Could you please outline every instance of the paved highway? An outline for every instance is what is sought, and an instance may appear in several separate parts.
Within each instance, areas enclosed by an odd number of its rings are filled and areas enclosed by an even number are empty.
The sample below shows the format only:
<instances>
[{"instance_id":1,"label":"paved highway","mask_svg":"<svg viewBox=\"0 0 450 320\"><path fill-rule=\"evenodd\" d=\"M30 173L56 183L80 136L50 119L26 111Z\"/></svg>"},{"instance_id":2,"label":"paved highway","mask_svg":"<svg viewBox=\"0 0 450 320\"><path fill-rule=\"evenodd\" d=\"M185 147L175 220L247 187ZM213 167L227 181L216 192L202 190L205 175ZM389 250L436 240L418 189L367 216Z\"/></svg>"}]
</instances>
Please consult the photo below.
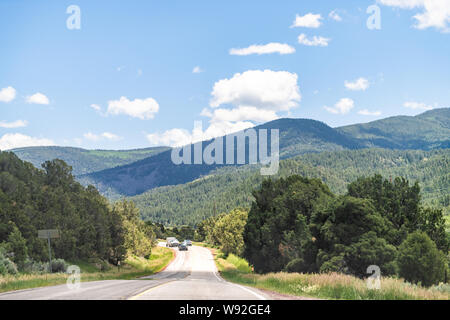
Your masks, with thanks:
<instances>
[{"instance_id":1,"label":"paved highway","mask_svg":"<svg viewBox=\"0 0 450 320\"><path fill-rule=\"evenodd\" d=\"M82 282L79 289L69 289L66 285L62 285L40 288L16 291L0 294L0 300L122 300L126 299L133 300L232 300L262 300L270 298L258 290L226 282L219 276L211 253L208 249L196 246L191 246L188 251L176 251L177 255L173 262L163 271L154 275L137 280L111 280L87 282Z\"/></svg>"}]
</instances>

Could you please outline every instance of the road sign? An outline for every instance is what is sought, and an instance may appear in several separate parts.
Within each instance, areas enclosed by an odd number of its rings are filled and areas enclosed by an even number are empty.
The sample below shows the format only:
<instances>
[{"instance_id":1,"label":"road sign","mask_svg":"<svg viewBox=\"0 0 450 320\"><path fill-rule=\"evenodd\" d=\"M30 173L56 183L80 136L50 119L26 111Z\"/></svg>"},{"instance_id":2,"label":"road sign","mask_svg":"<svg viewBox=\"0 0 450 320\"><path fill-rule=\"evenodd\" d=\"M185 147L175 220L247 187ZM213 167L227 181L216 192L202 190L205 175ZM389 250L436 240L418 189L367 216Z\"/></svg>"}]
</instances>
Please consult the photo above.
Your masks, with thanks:
<instances>
[{"instance_id":1,"label":"road sign","mask_svg":"<svg viewBox=\"0 0 450 320\"><path fill-rule=\"evenodd\" d=\"M45 230L38 230L38 238L41 238L49 240L48 241L49 261L49 271L51 274L52 270L52 266L51 251L51 244L50 239L53 238L59 238L60 235L59 230L55 229L47 229Z\"/></svg>"},{"instance_id":2,"label":"road sign","mask_svg":"<svg viewBox=\"0 0 450 320\"><path fill-rule=\"evenodd\" d=\"M46 239L53 238L59 238L59 230L55 229L49 229L47 230L38 230L38 238L42 238Z\"/></svg>"}]
</instances>

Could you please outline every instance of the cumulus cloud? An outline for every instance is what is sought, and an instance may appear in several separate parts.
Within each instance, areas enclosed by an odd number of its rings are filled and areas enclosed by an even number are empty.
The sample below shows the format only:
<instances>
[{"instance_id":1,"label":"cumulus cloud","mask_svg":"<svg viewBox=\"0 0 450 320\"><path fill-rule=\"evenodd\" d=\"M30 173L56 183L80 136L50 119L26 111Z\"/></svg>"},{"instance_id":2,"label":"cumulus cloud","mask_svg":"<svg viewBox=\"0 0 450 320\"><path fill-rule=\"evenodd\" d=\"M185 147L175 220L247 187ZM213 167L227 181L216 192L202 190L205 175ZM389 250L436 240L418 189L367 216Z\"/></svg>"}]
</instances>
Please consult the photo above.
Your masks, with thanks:
<instances>
[{"instance_id":1,"label":"cumulus cloud","mask_svg":"<svg viewBox=\"0 0 450 320\"><path fill-rule=\"evenodd\" d=\"M376 0L381 4L388 6L411 10L412 9L422 9L423 11L413 16L416 22L414 27L418 29L426 29L432 27L444 32L450 32L450 1L446 0Z\"/></svg>"},{"instance_id":2,"label":"cumulus cloud","mask_svg":"<svg viewBox=\"0 0 450 320\"><path fill-rule=\"evenodd\" d=\"M49 104L49 100L47 96L43 94L38 92L26 98L27 103L34 104L38 104L47 105Z\"/></svg>"},{"instance_id":3,"label":"cumulus cloud","mask_svg":"<svg viewBox=\"0 0 450 320\"><path fill-rule=\"evenodd\" d=\"M255 107L259 109L282 111L287 111L297 106L301 98L300 91L297 82L298 78L297 74L284 71L258 70L251 70L241 73L236 73L232 78L219 80L214 84L210 106L216 108L224 104L229 104L238 107L244 106L247 107Z\"/></svg>"},{"instance_id":4,"label":"cumulus cloud","mask_svg":"<svg viewBox=\"0 0 450 320\"><path fill-rule=\"evenodd\" d=\"M430 105L424 104L426 103L422 103L410 101L409 102L405 102L403 106L407 108L409 108L415 110L430 110L434 108Z\"/></svg>"},{"instance_id":5,"label":"cumulus cloud","mask_svg":"<svg viewBox=\"0 0 450 320\"><path fill-rule=\"evenodd\" d=\"M25 120L16 120L18 121L10 122L0 121L0 127L5 128L13 128L26 127L28 124L29 123Z\"/></svg>"},{"instance_id":6,"label":"cumulus cloud","mask_svg":"<svg viewBox=\"0 0 450 320\"><path fill-rule=\"evenodd\" d=\"M345 81L345 87L350 90L355 91L364 91L369 88L370 84L368 80L362 77L352 82L348 81Z\"/></svg>"},{"instance_id":7,"label":"cumulus cloud","mask_svg":"<svg viewBox=\"0 0 450 320\"><path fill-rule=\"evenodd\" d=\"M7 150L17 148L35 146L50 146L55 145L53 141L49 139L33 137L18 133L14 133L12 134L6 134L0 137L0 150Z\"/></svg>"},{"instance_id":8,"label":"cumulus cloud","mask_svg":"<svg viewBox=\"0 0 450 320\"><path fill-rule=\"evenodd\" d=\"M261 55L266 54L278 53L282 55L295 53L295 48L287 44L277 43L273 42L263 45L252 45L246 48L233 48L229 50L230 55L236 55L243 56L255 54Z\"/></svg>"},{"instance_id":9,"label":"cumulus cloud","mask_svg":"<svg viewBox=\"0 0 450 320\"><path fill-rule=\"evenodd\" d=\"M298 43L303 45L310 46L319 46L326 47L331 39L322 37L320 36L315 36L311 39L308 39L306 35L302 33L298 37Z\"/></svg>"},{"instance_id":10,"label":"cumulus cloud","mask_svg":"<svg viewBox=\"0 0 450 320\"><path fill-rule=\"evenodd\" d=\"M136 118L143 119L141 120L149 119L153 119L155 115L159 110L159 105L155 99L151 98L141 99L137 99L130 101L127 97L122 96L119 100L112 100L108 102L107 114L117 115L124 114Z\"/></svg>"},{"instance_id":11,"label":"cumulus cloud","mask_svg":"<svg viewBox=\"0 0 450 320\"><path fill-rule=\"evenodd\" d=\"M208 127L204 130L195 127L192 132L180 128L176 128L160 133L152 133L145 136L152 145L166 145L174 147L182 146L187 144L222 136L253 127L258 122L265 122L279 118L277 112L285 112L297 106L301 99L300 90L297 83L298 78L297 74L284 71L277 72L269 70L250 70L245 72L236 74L230 78L217 81L214 85L211 94L210 108L204 108L200 115L208 118Z\"/></svg>"},{"instance_id":12,"label":"cumulus cloud","mask_svg":"<svg viewBox=\"0 0 450 320\"><path fill-rule=\"evenodd\" d=\"M165 146L178 147L186 145L192 143L192 136L190 132L184 129L174 128L175 129L168 130L162 133L154 133L146 135L147 140L153 145L161 146Z\"/></svg>"},{"instance_id":13,"label":"cumulus cloud","mask_svg":"<svg viewBox=\"0 0 450 320\"><path fill-rule=\"evenodd\" d=\"M320 27L322 23L320 21L322 18L320 14L316 14L308 13L307 15L301 16L297 14L294 22L291 27L301 27L312 28L316 28Z\"/></svg>"},{"instance_id":14,"label":"cumulus cloud","mask_svg":"<svg viewBox=\"0 0 450 320\"><path fill-rule=\"evenodd\" d=\"M373 112L366 109L365 109L358 111L358 114L366 116L379 116L381 115L381 111L373 111Z\"/></svg>"},{"instance_id":15,"label":"cumulus cloud","mask_svg":"<svg viewBox=\"0 0 450 320\"><path fill-rule=\"evenodd\" d=\"M9 86L5 88L2 88L0 91L0 102L10 102L15 99L16 95L16 91L13 87Z\"/></svg>"},{"instance_id":16,"label":"cumulus cloud","mask_svg":"<svg viewBox=\"0 0 450 320\"><path fill-rule=\"evenodd\" d=\"M352 99L348 98L344 98L340 100L335 104L334 108L332 107L325 106L324 108L329 112L335 114L347 114L350 110L354 108L354 102Z\"/></svg>"},{"instance_id":17,"label":"cumulus cloud","mask_svg":"<svg viewBox=\"0 0 450 320\"><path fill-rule=\"evenodd\" d=\"M94 134L90 132L86 133L82 136L87 140L94 141L98 141L103 140L103 139L116 141L122 139L121 137L115 134L109 132L105 132L101 134Z\"/></svg>"},{"instance_id":18,"label":"cumulus cloud","mask_svg":"<svg viewBox=\"0 0 450 320\"><path fill-rule=\"evenodd\" d=\"M329 13L329 18L335 21L340 22L342 21L342 17L338 14L337 10L334 10Z\"/></svg>"}]
</instances>

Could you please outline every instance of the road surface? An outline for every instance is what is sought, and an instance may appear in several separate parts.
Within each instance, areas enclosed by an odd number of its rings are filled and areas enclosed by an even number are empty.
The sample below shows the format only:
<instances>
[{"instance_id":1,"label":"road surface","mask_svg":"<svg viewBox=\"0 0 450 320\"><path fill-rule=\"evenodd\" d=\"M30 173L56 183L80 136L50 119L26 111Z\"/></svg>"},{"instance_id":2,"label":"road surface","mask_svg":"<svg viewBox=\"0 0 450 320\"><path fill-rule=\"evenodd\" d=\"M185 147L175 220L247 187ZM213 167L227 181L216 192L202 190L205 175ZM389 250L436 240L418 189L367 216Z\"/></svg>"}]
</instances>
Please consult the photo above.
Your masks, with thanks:
<instances>
[{"instance_id":1,"label":"road surface","mask_svg":"<svg viewBox=\"0 0 450 320\"><path fill-rule=\"evenodd\" d=\"M227 282L219 276L211 253L208 249L196 246L191 246L188 251L177 251L177 256L169 266L161 272L154 275L137 280L111 280L87 282L82 282L79 289L70 289L65 285L15 291L0 294L0 300L122 300L126 299L133 300L259 300L270 299L267 295L258 290Z\"/></svg>"}]
</instances>

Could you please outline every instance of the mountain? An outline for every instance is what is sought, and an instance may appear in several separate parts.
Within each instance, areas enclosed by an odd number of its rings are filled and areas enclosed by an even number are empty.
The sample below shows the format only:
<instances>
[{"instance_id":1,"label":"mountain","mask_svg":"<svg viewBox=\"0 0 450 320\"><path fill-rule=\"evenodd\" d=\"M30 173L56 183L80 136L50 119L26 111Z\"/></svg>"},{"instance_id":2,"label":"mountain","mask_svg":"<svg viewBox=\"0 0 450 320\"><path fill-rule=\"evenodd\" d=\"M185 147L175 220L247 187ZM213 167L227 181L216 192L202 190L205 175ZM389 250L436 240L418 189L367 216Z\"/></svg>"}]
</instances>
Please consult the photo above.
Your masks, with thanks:
<instances>
[{"instance_id":1,"label":"mountain","mask_svg":"<svg viewBox=\"0 0 450 320\"><path fill-rule=\"evenodd\" d=\"M166 186L181 185L231 170L241 170L239 166L201 165L175 165L171 159L171 150L166 147L119 151L86 150L74 148L48 147L14 149L14 151L21 159L31 161L36 167L46 160L61 158L74 167L74 172L80 182L86 185L91 183L112 200L120 197L138 195L152 189ZM446 148L450 147L450 108L432 110L416 116L397 116L362 124L358 124L336 128L332 128L322 122L308 119L280 119L266 123L254 129L280 129L280 159L287 159L306 154L372 148L430 150ZM209 145L208 140L203 145Z\"/></svg>"},{"instance_id":2,"label":"mountain","mask_svg":"<svg viewBox=\"0 0 450 320\"><path fill-rule=\"evenodd\" d=\"M388 118L364 124L360 124L338 128L332 128L322 122L308 119L280 119L255 127L255 129L280 129L280 159L285 159L308 153L349 150L376 147L392 149L408 149L429 150L450 147L450 108L429 111L415 117L401 116ZM165 186L183 184L210 174L224 166L208 165L176 165L172 163L170 155L171 151L165 151L153 157L144 159L134 163L85 175L80 178L83 183L92 184L108 196L113 198L124 195L133 196L154 188ZM202 143L206 146L210 141Z\"/></svg>"},{"instance_id":3,"label":"mountain","mask_svg":"<svg viewBox=\"0 0 450 320\"><path fill-rule=\"evenodd\" d=\"M341 194L345 193L347 184L362 176L369 176L377 173L382 175L386 178L401 176L407 178L411 184L418 181L422 191L423 202L427 205L442 208L450 214L450 149L444 149L429 151L411 150L363 149L317 153L302 155L281 161L279 173L273 178L284 177L294 174L298 174L311 178L318 178L328 185L334 193ZM169 225L193 225L213 215L215 207L217 214L229 211L238 207L249 207L252 200L252 191L260 185L264 178L260 174L257 166L243 166L236 168L222 168L214 171L209 175L188 183L174 186L166 186L153 189L131 198L140 210L142 218Z\"/></svg>"},{"instance_id":4,"label":"mountain","mask_svg":"<svg viewBox=\"0 0 450 320\"><path fill-rule=\"evenodd\" d=\"M92 184L109 197L113 198L121 195L130 196L142 193L150 189L163 186L183 184L192 181L210 173L219 168L227 167L224 165L188 164L175 165L171 159L171 149L151 157L126 165L89 174L78 177L83 184ZM307 119L280 119L255 127L255 129L279 129L280 135L280 158L289 158L301 154L362 148L358 141L345 135L321 122ZM211 141L205 141L202 146L206 147ZM247 149L246 159L248 159L248 147ZM227 145L224 141L224 151Z\"/></svg>"},{"instance_id":5,"label":"mountain","mask_svg":"<svg viewBox=\"0 0 450 320\"><path fill-rule=\"evenodd\" d=\"M337 128L338 131L349 137L358 139L360 143L367 147L379 147L393 149L414 149L429 150L450 147L450 108L442 108L428 111L416 116L397 116L379 120L363 124L358 124Z\"/></svg>"},{"instance_id":6,"label":"mountain","mask_svg":"<svg viewBox=\"0 0 450 320\"><path fill-rule=\"evenodd\" d=\"M31 147L19 148L11 150L22 160L30 162L37 168L41 168L41 164L48 160L59 159L63 160L73 168L73 175L80 175L128 164L142 159L156 155L169 149L168 147L159 147L142 149L118 151L110 150L88 150L79 148L50 146L48 147Z\"/></svg>"}]
</instances>

